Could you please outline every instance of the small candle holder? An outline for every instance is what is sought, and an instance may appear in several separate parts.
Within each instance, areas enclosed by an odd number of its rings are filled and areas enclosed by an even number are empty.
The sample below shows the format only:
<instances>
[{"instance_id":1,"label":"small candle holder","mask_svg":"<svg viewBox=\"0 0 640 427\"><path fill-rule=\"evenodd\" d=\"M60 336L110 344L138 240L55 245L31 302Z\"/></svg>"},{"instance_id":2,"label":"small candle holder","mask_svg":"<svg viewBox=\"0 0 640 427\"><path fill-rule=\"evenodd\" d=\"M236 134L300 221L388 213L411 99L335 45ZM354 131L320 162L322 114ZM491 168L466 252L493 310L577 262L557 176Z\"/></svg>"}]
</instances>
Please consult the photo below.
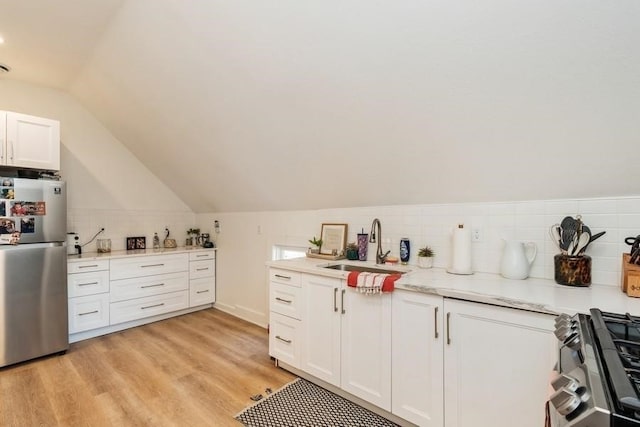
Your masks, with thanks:
<instances>
[{"instance_id":1,"label":"small candle holder","mask_svg":"<svg viewBox=\"0 0 640 427\"><path fill-rule=\"evenodd\" d=\"M582 287L588 287L591 283L591 258L587 255L574 256L558 254L554 256L554 276L556 283L562 285Z\"/></svg>"}]
</instances>

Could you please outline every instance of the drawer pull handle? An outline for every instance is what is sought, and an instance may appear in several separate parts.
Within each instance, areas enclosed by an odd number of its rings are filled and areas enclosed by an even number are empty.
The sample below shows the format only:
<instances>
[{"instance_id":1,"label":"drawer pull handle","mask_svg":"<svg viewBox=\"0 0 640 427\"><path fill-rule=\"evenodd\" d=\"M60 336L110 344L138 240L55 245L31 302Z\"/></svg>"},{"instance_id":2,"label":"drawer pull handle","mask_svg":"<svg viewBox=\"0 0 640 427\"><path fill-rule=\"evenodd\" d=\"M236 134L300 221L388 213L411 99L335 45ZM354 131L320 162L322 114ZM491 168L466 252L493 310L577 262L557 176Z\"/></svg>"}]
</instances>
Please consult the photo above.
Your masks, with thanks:
<instances>
[{"instance_id":1,"label":"drawer pull handle","mask_svg":"<svg viewBox=\"0 0 640 427\"><path fill-rule=\"evenodd\" d=\"M451 313L449 312L447 312L446 317L446 321L447 339L447 345L450 345L451 343L450 324L450 319Z\"/></svg>"},{"instance_id":2,"label":"drawer pull handle","mask_svg":"<svg viewBox=\"0 0 640 427\"><path fill-rule=\"evenodd\" d=\"M279 340L288 344L291 344L292 342L292 340L288 340L283 338L278 335L277 334L275 338Z\"/></svg>"},{"instance_id":3,"label":"drawer pull handle","mask_svg":"<svg viewBox=\"0 0 640 427\"><path fill-rule=\"evenodd\" d=\"M86 268L96 268L100 266L96 264L93 265L84 265L78 266L79 269Z\"/></svg>"},{"instance_id":4,"label":"drawer pull handle","mask_svg":"<svg viewBox=\"0 0 640 427\"><path fill-rule=\"evenodd\" d=\"M197 268L196 271L205 271L209 270L208 266L207 268Z\"/></svg>"},{"instance_id":5,"label":"drawer pull handle","mask_svg":"<svg viewBox=\"0 0 640 427\"><path fill-rule=\"evenodd\" d=\"M160 284L146 285L141 286L141 289L147 288L151 288L156 287L163 286L166 284L162 283L158 283Z\"/></svg>"},{"instance_id":6,"label":"drawer pull handle","mask_svg":"<svg viewBox=\"0 0 640 427\"><path fill-rule=\"evenodd\" d=\"M286 276L278 274L275 274L275 277L278 278L283 279L290 280L293 278L290 276Z\"/></svg>"},{"instance_id":7,"label":"drawer pull handle","mask_svg":"<svg viewBox=\"0 0 640 427\"><path fill-rule=\"evenodd\" d=\"M196 291L197 294L200 294L209 292L209 290L204 290L200 291Z\"/></svg>"},{"instance_id":8,"label":"drawer pull handle","mask_svg":"<svg viewBox=\"0 0 640 427\"><path fill-rule=\"evenodd\" d=\"M100 283L98 282L90 282L86 283L82 283L78 284L79 287L82 286L96 285Z\"/></svg>"},{"instance_id":9,"label":"drawer pull handle","mask_svg":"<svg viewBox=\"0 0 640 427\"><path fill-rule=\"evenodd\" d=\"M341 314L345 314L346 312L344 308L344 299L346 291L346 290L343 289L341 292Z\"/></svg>"},{"instance_id":10,"label":"drawer pull handle","mask_svg":"<svg viewBox=\"0 0 640 427\"><path fill-rule=\"evenodd\" d=\"M100 310L96 310L92 311L83 313L79 313L78 316L82 316L98 313L99 311Z\"/></svg>"},{"instance_id":11,"label":"drawer pull handle","mask_svg":"<svg viewBox=\"0 0 640 427\"><path fill-rule=\"evenodd\" d=\"M281 297L279 297L274 298L278 301L289 304L293 303L292 302L292 300L288 300L280 298Z\"/></svg>"},{"instance_id":12,"label":"drawer pull handle","mask_svg":"<svg viewBox=\"0 0 640 427\"><path fill-rule=\"evenodd\" d=\"M196 257L201 258L199 257L204 257L208 258L210 256L207 254L203 254L201 255L196 255Z\"/></svg>"},{"instance_id":13,"label":"drawer pull handle","mask_svg":"<svg viewBox=\"0 0 640 427\"><path fill-rule=\"evenodd\" d=\"M158 264L142 265L141 264L141 268L156 267L160 267L164 266L164 263L160 263Z\"/></svg>"},{"instance_id":14,"label":"drawer pull handle","mask_svg":"<svg viewBox=\"0 0 640 427\"><path fill-rule=\"evenodd\" d=\"M141 307L142 310L146 309L158 307L163 306L166 304L164 303L159 303L154 305Z\"/></svg>"}]
</instances>

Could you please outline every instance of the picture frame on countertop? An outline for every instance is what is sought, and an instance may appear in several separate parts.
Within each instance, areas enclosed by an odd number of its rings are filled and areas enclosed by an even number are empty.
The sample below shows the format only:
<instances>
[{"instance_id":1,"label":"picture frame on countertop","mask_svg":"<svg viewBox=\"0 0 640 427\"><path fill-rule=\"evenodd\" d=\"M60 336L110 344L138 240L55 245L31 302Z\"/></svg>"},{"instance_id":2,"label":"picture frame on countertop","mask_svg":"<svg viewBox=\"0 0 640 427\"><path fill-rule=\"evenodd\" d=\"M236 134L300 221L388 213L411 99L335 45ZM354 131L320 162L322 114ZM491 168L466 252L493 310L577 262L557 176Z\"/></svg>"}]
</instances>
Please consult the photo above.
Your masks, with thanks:
<instances>
[{"instance_id":1,"label":"picture frame on countertop","mask_svg":"<svg viewBox=\"0 0 640 427\"><path fill-rule=\"evenodd\" d=\"M147 249L146 248L146 238L144 237L127 237L126 240L126 246L127 250Z\"/></svg>"},{"instance_id":2,"label":"picture frame on countertop","mask_svg":"<svg viewBox=\"0 0 640 427\"><path fill-rule=\"evenodd\" d=\"M321 235L322 245L320 249L320 253L326 255L341 255L344 253L346 246L348 224L341 224L323 223L321 229Z\"/></svg>"}]
</instances>

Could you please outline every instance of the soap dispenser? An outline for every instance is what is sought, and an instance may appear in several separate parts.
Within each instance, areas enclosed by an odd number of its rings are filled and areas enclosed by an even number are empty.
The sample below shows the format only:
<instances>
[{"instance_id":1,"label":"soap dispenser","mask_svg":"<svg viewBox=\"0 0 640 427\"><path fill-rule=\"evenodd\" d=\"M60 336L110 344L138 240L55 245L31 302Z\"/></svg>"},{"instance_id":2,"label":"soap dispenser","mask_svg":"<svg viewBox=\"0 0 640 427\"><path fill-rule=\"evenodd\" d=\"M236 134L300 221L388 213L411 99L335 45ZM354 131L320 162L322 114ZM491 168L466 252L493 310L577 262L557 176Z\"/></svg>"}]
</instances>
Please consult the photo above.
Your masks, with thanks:
<instances>
[{"instance_id":1,"label":"soap dispenser","mask_svg":"<svg viewBox=\"0 0 640 427\"><path fill-rule=\"evenodd\" d=\"M153 242L153 249L160 249L160 242L159 237L157 233L154 233Z\"/></svg>"}]
</instances>

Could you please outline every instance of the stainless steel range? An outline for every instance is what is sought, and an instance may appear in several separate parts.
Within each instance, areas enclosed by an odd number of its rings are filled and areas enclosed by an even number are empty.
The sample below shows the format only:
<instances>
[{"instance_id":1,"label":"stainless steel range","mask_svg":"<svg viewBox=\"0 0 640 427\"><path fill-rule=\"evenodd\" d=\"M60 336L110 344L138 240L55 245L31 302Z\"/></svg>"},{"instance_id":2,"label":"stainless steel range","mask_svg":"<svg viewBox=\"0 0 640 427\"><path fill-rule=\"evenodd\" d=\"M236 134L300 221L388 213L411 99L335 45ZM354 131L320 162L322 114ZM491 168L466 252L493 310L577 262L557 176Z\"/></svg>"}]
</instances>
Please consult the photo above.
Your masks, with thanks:
<instances>
[{"instance_id":1,"label":"stainless steel range","mask_svg":"<svg viewBox=\"0 0 640 427\"><path fill-rule=\"evenodd\" d=\"M590 309L590 315L580 314L575 316L561 315L556 320L556 335L560 342L556 376L551 381L554 392L550 399L550 422L552 427L617 427L640 426L640 317L602 312L597 309Z\"/></svg>"}]
</instances>

